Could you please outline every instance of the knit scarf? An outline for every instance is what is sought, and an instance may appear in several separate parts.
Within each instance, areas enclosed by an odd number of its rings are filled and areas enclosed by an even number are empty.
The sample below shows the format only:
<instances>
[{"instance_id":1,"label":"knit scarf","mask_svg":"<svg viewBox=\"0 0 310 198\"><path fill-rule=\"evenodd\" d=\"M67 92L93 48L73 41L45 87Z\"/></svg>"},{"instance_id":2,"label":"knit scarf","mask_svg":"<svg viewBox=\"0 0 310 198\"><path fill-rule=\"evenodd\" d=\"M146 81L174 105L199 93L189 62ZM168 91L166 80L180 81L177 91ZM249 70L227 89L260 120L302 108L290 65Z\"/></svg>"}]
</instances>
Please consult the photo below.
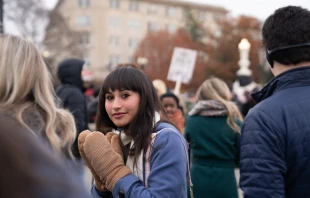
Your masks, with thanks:
<instances>
[{"instance_id":1,"label":"knit scarf","mask_svg":"<svg viewBox=\"0 0 310 198\"><path fill-rule=\"evenodd\" d=\"M142 150L139 155L138 159L137 160L137 167L134 167L134 156L129 154L126 163L126 165L132 172L135 175L139 178L139 180L143 182L144 178L143 173L144 165L143 161L144 151ZM124 145L128 145L130 142L130 149L132 149L134 144L134 141L132 137L128 135L125 134L124 130L113 130L113 132L121 136L120 137L120 138L123 144ZM155 112L154 126L160 119L160 116L158 112Z\"/></svg>"},{"instance_id":2,"label":"knit scarf","mask_svg":"<svg viewBox=\"0 0 310 198\"><path fill-rule=\"evenodd\" d=\"M225 105L219 101L215 100L200 100L188 114L191 116L195 115L208 116L226 116L229 114Z\"/></svg>"}]
</instances>

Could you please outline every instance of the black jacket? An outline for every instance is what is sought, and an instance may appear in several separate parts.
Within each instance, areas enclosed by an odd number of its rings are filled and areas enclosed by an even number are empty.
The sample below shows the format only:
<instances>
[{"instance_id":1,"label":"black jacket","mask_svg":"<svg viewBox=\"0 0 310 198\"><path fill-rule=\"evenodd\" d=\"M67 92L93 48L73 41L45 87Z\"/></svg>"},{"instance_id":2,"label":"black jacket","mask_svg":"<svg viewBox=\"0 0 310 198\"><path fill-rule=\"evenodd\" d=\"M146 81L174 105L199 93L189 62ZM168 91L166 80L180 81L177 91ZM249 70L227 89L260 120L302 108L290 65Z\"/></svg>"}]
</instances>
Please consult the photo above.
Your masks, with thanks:
<instances>
[{"instance_id":1,"label":"black jacket","mask_svg":"<svg viewBox=\"0 0 310 198\"><path fill-rule=\"evenodd\" d=\"M78 146L77 139L79 134L84 130L88 129L87 110L85 97L83 93L83 83L81 74L84 62L84 61L76 59L68 59L59 64L57 75L61 83L56 89L56 95L60 98L64 108L68 109L74 117L76 124L77 133L75 141L73 147L73 153L75 157L80 158L80 155L78 150Z\"/></svg>"}]
</instances>

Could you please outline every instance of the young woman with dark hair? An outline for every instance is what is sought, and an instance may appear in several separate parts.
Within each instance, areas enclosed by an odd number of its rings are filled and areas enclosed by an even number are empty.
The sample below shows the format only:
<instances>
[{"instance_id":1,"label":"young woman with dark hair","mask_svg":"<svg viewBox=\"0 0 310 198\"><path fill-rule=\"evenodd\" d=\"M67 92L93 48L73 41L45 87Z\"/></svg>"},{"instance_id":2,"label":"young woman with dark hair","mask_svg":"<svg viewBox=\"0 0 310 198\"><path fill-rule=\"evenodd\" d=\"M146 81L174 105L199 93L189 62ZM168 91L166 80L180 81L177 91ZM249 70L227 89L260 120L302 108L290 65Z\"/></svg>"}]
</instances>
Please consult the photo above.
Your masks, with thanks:
<instances>
[{"instance_id":1,"label":"young woman with dark hair","mask_svg":"<svg viewBox=\"0 0 310 198\"><path fill-rule=\"evenodd\" d=\"M163 116L161 121L158 111L163 111L161 104L151 80L142 72L133 65L120 65L112 72L105 79L100 92L98 114L96 122L97 131L104 131L104 129L111 127L113 131L106 134L96 132L84 131L79 137L79 144L80 152L85 162L91 170L95 179L95 186L92 190L93 197L117 197L121 196L130 197L187 197L187 191L188 166L187 151L188 145L177 129L166 121ZM109 191L113 193L109 196Z\"/></svg>"}]
</instances>

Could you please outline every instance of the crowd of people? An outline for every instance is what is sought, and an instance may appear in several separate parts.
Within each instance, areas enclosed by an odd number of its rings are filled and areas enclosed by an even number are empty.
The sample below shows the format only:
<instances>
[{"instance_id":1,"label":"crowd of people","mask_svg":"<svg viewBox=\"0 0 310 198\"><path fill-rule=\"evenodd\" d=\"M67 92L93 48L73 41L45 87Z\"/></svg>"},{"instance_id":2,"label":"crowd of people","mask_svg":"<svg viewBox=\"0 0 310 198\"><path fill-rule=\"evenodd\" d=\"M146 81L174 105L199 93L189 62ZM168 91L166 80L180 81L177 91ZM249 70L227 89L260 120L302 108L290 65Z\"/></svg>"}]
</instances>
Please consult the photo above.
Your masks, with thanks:
<instances>
[{"instance_id":1,"label":"crowd of people","mask_svg":"<svg viewBox=\"0 0 310 198\"><path fill-rule=\"evenodd\" d=\"M37 48L30 42L20 37L11 35L0 35L0 109L1 151L3 158L0 164L4 169L1 179L0 197L52 197L92 197L97 198L126 197L145 198L157 197L198 198L202 197L227 198L238 198L238 184L235 177L234 169L240 166L240 185L244 198L257 197L287 198L300 197L310 197L310 147L308 143L310 139L310 106L308 102L310 95L310 48L310 12L306 9L295 6L287 6L276 10L263 24L262 36L268 62L275 77L261 89L254 93L245 93L249 101L246 107L240 108L233 99L233 95L227 84L217 77L211 77L202 82L196 91L190 108L181 96L176 95L168 89L162 81L158 80L153 81L134 64L120 64L104 79L100 87L93 90L91 99L86 99L82 76L84 61L71 58L65 60L58 65L57 75L61 83L57 87L53 85L51 75ZM92 176L91 189L85 188L86 170L90 171ZM89 123L95 123L95 130L89 130Z\"/></svg>"}]
</instances>

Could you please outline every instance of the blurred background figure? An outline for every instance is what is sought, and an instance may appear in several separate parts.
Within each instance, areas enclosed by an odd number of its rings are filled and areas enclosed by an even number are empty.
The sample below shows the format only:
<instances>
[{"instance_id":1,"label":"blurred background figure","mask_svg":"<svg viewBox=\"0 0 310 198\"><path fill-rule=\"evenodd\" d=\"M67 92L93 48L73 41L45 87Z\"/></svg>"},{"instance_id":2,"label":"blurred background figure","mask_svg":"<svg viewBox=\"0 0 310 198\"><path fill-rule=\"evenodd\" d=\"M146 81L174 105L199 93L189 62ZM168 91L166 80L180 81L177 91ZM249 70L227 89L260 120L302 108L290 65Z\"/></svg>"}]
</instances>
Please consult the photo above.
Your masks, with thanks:
<instances>
[{"instance_id":1,"label":"blurred background figure","mask_svg":"<svg viewBox=\"0 0 310 198\"><path fill-rule=\"evenodd\" d=\"M164 109L170 120L175 126L177 126L180 131L182 135L184 135L185 119L183 115L183 110L182 106L180 106L178 97L174 94L170 92L166 92L168 93L163 94L160 96L160 100L164 108Z\"/></svg>"},{"instance_id":2,"label":"blurred background figure","mask_svg":"<svg viewBox=\"0 0 310 198\"><path fill-rule=\"evenodd\" d=\"M74 198L85 198L89 197L80 183L72 177L60 156L58 156L47 147L42 140L42 137L34 136L33 133L24 127L17 121L11 117L6 116L0 111L0 152L1 158L0 167L2 171L0 179L0 198L9 198L13 197L20 198L53 198L57 197Z\"/></svg>"},{"instance_id":3,"label":"blurred background figure","mask_svg":"<svg viewBox=\"0 0 310 198\"><path fill-rule=\"evenodd\" d=\"M87 110L85 97L83 93L84 89L83 87L82 72L84 61L77 59L67 59L59 64L57 74L61 84L57 86L56 91L55 91L57 95L60 99L63 107L71 112L74 117L76 125L77 132L73 147L73 153L76 158L80 159L80 155L78 150L77 141L78 134L84 130L88 129Z\"/></svg>"},{"instance_id":4,"label":"blurred background figure","mask_svg":"<svg viewBox=\"0 0 310 198\"><path fill-rule=\"evenodd\" d=\"M76 174L78 180L84 183L86 178L85 171L86 166L84 166L84 163L81 158L78 148L78 141L77 143L79 133L89 128L88 127L88 121L86 101L83 84L82 73L84 62L83 60L75 59L67 59L62 62L58 65L57 75L61 83L61 84L57 86L55 91L60 100L62 104L63 108L68 109L72 114L74 118L76 127L76 131L74 143L72 149L74 155L76 159L75 164L79 167L74 174Z\"/></svg>"},{"instance_id":5,"label":"blurred background figure","mask_svg":"<svg viewBox=\"0 0 310 198\"><path fill-rule=\"evenodd\" d=\"M94 87L92 95L92 98L87 105L88 117L88 122L91 123L95 123L97 112L99 99L100 87Z\"/></svg>"},{"instance_id":6,"label":"blurred background figure","mask_svg":"<svg viewBox=\"0 0 310 198\"><path fill-rule=\"evenodd\" d=\"M157 92L158 96L160 96L165 93L167 92L167 88L165 82L159 79L156 79L152 81L155 88Z\"/></svg>"},{"instance_id":7,"label":"blurred background figure","mask_svg":"<svg viewBox=\"0 0 310 198\"><path fill-rule=\"evenodd\" d=\"M246 102L245 103L241 105L240 109L243 116L243 117L247 117L246 116L251 108L253 108L257 103L251 96L251 92L245 91L244 93L246 100ZM256 89L252 92L255 92L259 90L257 89L256 91Z\"/></svg>"},{"instance_id":8,"label":"blurred background figure","mask_svg":"<svg viewBox=\"0 0 310 198\"><path fill-rule=\"evenodd\" d=\"M185 137L190 144L191 162L191 174L194 187L194 198L201 198L206 197L215 198L237 198L238 196L236 179L234 173L234 168L239 165L239 159L240 129L242 118L237 106L231 100L231 93L225 82L217 78L210 78L202 83L197 92L197 97L198 101L194 108L190 111L186 121Z\"/></svg>"}]
</instances>

